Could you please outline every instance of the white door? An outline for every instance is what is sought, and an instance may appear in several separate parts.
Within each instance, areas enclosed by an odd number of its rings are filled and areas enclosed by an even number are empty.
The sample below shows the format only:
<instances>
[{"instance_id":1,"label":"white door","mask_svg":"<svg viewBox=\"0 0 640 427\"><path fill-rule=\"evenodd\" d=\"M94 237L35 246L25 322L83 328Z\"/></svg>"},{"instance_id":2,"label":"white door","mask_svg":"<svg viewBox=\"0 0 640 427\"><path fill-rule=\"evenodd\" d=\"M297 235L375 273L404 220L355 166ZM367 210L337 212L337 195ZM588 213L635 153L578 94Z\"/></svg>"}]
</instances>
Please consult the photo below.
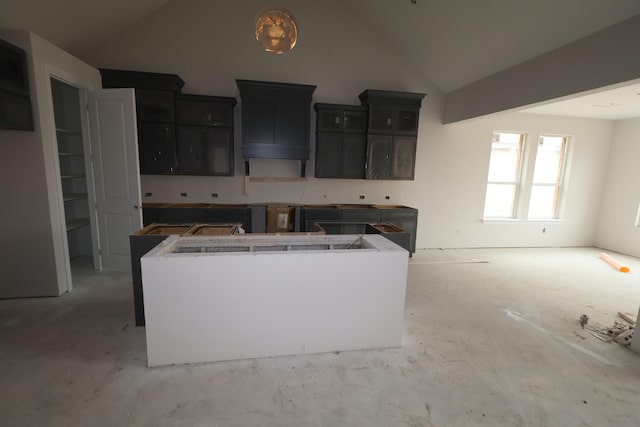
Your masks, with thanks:
<instances>
[{"instance_id":1,"label":"white door","mask_svg":"<svg viewBox=\"0 0 640 427\"><path fill-rule=\"evenodd\" d=\"M136 117L135 112L135 98L133 89L110 89L88 92L91 142L91 153L94 164L96 205L100 254L103 269L118 271L131 271L129 235L142 227L142 221Z\"/></svg>"}]
</instances>

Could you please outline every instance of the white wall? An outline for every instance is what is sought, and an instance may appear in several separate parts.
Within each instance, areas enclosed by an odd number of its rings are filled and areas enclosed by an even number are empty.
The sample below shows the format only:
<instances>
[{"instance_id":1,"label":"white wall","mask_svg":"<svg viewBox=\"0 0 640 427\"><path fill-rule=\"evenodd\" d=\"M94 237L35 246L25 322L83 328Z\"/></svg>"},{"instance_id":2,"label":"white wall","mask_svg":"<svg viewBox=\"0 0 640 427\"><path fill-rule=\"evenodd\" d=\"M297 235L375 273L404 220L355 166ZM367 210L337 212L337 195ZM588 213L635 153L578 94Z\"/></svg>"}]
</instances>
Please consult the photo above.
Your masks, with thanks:
<instances>
[{"instance_id":1,"label":"white wall","mask_svg":"<svg viewBox=\"0 0 640 427\"><path fill-rule=\"evenodd\" d=\"M615 124L613 140L606 179L606 183L596 235L596 246L610 250L640 257L640 229L637 225L640 203L640 169L637 164L640 157L640 118L617 121Z\"/></svg>"},{"instance_id":2,"label":"white wall","mask_svg":"<svg viewBox=\"0 0 640 427\"><path fill-rule=\"evenodd\" d=\"M322 180L310 178L305 182L252 184L250 196L244 196L243 162L240 153L240 122L237 116L236 137L236 177L142 176L143 202L195 202L228 203L278 202L293 203L392 203L409 205L420 209L417 247L526 246L575 246L592 244L611 131L610 122L558 118L510 113L448 126L442 126L443 95L428 79L417 71L340 1L313 2L296 0L282 2L297 18L301 37L294 51L284 55L270 55L261 50L252 33L252 25L259 11L272 4L263 0L232 1L228 0L185 0L173 2L90 50L82 59L97 67L176 73L185 80L184 93L239 97L235 78L318 85L313 102L359 104L357 94L368 88L428 93L421 112L415 180L402 182L353 180ZM547 233L542 234L540 224L481 224L492 131L496 129L522 130L530 133L553 132L574 135L576 140L571 178L571 194L566 207L566 221L547 226ZM252 176L295 176L298 172L297 162L270 160L252 160ZM313 177L313 139L312 156L307 175ZM211 193L219 193L218 199L211 198Z\"/></svg>"},{"instance_id":3,"label":"white wall","mask_svg":"<svg viewBox=\"0 0 640 427\"><path fill-rule=\"evenodd\" d=\"M60 202L56 143L49 76L53 74L77 86L89 89L101 88L100 72L30 32L0 31L0 36L22 48L27 52L31 98L34 115L35 132L0 131L0 142L3 146L3 154L0 159L3 205L9 207L1 210L0 225L1 229L0 266L3 275L1 297L17 297L58 295L66 291L69 272L66 266L64 236L66 232L61 221L62 207Z\"/></svg>"}]
</instances>

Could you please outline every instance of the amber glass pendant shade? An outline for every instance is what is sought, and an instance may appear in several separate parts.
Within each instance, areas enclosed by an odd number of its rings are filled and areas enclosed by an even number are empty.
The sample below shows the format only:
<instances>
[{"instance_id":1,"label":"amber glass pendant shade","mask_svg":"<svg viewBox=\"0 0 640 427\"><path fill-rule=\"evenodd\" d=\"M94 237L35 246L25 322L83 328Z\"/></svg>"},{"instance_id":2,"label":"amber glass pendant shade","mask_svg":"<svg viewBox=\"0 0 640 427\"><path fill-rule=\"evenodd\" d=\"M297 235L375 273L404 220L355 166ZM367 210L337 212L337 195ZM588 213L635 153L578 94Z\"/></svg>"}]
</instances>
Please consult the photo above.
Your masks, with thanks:
<instances>
[{"instance_id":1,"label":"amber glass pendant shade","mask_svg":"<svg viewBox=\"0 0 640 427\"><path fill-rule=\"evenodd\" d=\"M298 33L296 22L291 12L282 8L268 9L261 12L256 21L256 38L265 50L272 53L281 54L290 51L296 44Z\"/></svg>"}]
</instances>

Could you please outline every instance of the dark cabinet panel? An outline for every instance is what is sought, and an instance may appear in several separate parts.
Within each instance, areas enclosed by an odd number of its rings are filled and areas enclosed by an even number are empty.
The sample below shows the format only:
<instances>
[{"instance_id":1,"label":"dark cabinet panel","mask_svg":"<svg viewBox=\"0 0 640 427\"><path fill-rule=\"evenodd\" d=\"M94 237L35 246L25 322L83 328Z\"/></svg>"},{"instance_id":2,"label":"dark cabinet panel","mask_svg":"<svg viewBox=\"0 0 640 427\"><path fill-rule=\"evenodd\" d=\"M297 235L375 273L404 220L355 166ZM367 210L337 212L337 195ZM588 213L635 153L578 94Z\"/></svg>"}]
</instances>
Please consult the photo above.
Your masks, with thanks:
<instances>
[{"instance_id":1,"label":"dark cabinet panel","mask_svg":"<svg viewBox=\"0 0 640 427\"><path fill-rule=\"evenodd\" d=\"M322 104L318 103L314 107L317 119L315 174L316 178L337 178L360 179L364 178L364 173L366 149L366 113L364 108L337 104Z\"/></svg>"},{"instance_id":2,"label":"dark cabinet panel","mask_svg":"<svg viewBox=\"0 0 640 427\"><path fill-rule=\"evenodd\" d=\"M373 135L369 135L367 143L366 179L380 179L385 180L391 178L390 161L390 154L393 141L393 136Z\"/></svg>"},{"instance_id":3,"label":"dark cabinet panel","mask_svg":"<svg viewBox=\"0 0 640 427\"><path fill-rule=\"evenodd\" d=\"M410 252L414 254L416 247L417 224L418 216L418 210L413 208L397 206L399 207L390 207L380 208L380 221L383 223L389 223L399 227L410 233Z\"/></svg>"},{"instance_id":4,"label":"dark cabinet panel","mask_svg":"<svg viewBox=\"0 0 640 427\"><path fill-rule=\"evenodd\" d=\"M176 111L178 126L177 142L178 150L179 174L234 176L234 132L233 127L234 115L233 110L236 103L235 98L194 95L176 95Z\"/></svg>"},{"instance_id":5,"label":"dark cabinet panel","mask_svg":"<svg viewBox=\"0 0 640 427\"><path fill-rule=\"evenodd\" d=\"M366 147L367 143L365 134L345 134L343 136L342 165L342 175L341 177L349 179L360 179L364 178L365 169Z\"/></svg>"},{"instance_id":6,"label":"dark cabinet panel","mask_svg":"<svg viewBox=\"0 0 640 427\"><path fill-rule=\"evenodd\" d=\"M200 223L205 222L206 217L205 212L208 209L196 207L168 207L164 208L158 208L157 211L158 222L171 224L186 223Z\"/></svg>"},{"instance_id":7,"label":"dark cabinet panel","mask_svg":"<svg viewBox=\"0 0 640 427\"><path fill-rule=\"evenodd\" d=\"M375 90L366 90L359 95L363 105L367 105L369 113L367 146L366 179L414 180L419 114L421 102L426 94Z\"/></svg>"},{"instance_id":8,"label":"dark cabinet panel","mask_svg":"<svg viewBox=\"0 0 640 427\"><path fill-rule=\"evenodd\" d=\"M34 128L33 124L32 107L29 95L20 95L8 92L0 91L0 128L20 130L33 130Z\"/></svg>"},{"instance_id":9,"label":"dark cabinet panel","mask_svg":"<svg viewBox=\"0 0 640 427\"><path fill-rule=\"evenodd\" d=\"M178 174L189 174L198 175L203 174L204 170L203 163L204 152L203 147L203 137L205 130L199 127L183 126L177 126L177 148Z\"/></svg>"},{"instance_id":10,"label":"dark cabinet panel","mask_svg":"<svg viewBox=\"0 0 640 427\"><path fill-rule=\"evenodd\" d=\"M205 130L204 141L204 162L205 174L209 175L226 176L234 176L234 146L233 131L229 129L222 129L210 128Z\"/></svg>"},{"instance_id":11,"label":"dark cabinet panel","mask_svg":"<svg viewBox=\"0 0 640 427\"><path fill-rule=\"evenodd\" d=\"M343 151L343 133L326 133L318 133L316 140L315 176L318 178L340 178L342 175L342 170L341 159Z\"/></svg>"},{"instance_id":12,"label":"dark cabinet panel","mask_svg":"<svg viewBox=\"0 0 640 427\"><path fill-rule=\"evenodd\" d=\"M173 92L166 91L136 90L136 99L137 121L169 122L174 122L174 96Z\"/></svg>"},{"instance_id":13,"label":"dark cabinet panel","mask_svg":"<svg viewBox=\"0 0 640 427\"><path fill-rule=\"evenodd\" d=\"M180 124L184 124L233 128L234 126L233 110L236 103L235 98L197 95L176 95L176 122Z\"/></svg>"},{"instance_id":14,"label":"dark cabinet panel","mask_svg":"<svg viewBox=\"0 0 640 427\"><path fill-rule=\"evenodd\" d=\"M301 175L304 175L306 161L309 157L310 129L310 108L311 98L316 86L242 80L236 80L242 100L242 153L245 158L248 172L248 158L273 158L302 160Z\"/></svg>"},{"instance_id":15,"label":"dark cabinet panel","mask_svg":"<svg viewBox=\"0 0 640 427\"><path fill-rule=\"evenodd\" d=\"M205 211L206 218L206 222L211 223L240 223L245 231L248 232L252 232L252 215L250 206L238 205L234 206L230 205L225 206L217 205Z\"/></svg>"},{"instance_id":16,"label":"dark cabinet panel","mask_svg":"<svg viewBox=\"0 0 640 427\"><path fill-rule=\"evenodd\" d=\"M139 148L140 174L175 174L177 169L176 147L175 130L173 124L151 123L138 123L138 140Z\"/></svg>"},{"instance_id":17,"label":"dark cabinet panel","mask_svg":"<svg viewBox=\"0 0 640 427\"><path fill-rule=\"evenodd\" d=\"M393 151L391 157L391 179L409 180L413 180L414 176L416 145L417 141L416 137L407 137L395 136L393 139Z\"/></svg>"}]
</instances>

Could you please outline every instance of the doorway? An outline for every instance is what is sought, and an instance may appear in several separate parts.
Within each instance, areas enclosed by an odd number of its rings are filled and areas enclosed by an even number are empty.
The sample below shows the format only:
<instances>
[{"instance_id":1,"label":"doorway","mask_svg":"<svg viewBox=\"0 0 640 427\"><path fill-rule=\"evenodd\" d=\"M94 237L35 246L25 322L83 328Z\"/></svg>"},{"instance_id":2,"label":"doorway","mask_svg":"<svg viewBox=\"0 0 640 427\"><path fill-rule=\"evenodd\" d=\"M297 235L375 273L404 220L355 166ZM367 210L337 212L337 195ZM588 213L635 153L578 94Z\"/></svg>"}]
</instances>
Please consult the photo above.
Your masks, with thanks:
<instances>
[{"instance_id":1,"label":"doorway","mask_svg":"<svg viewBox=\"0 0 640 427\"><path fill-rule=\"evenodd\" d=\"M83 91L56 78L51 77L51 85L57 146L60 182L66 231L64 238L67 264L67 292L73 288L73 276L93 271L99 267L99 262L95 259L94 248L94 231L95 221L91 218L93 210L90 204L93 197L90 150L86 140L86 121L83 117L82 103Z\"/></svg>"}]
</instances>

